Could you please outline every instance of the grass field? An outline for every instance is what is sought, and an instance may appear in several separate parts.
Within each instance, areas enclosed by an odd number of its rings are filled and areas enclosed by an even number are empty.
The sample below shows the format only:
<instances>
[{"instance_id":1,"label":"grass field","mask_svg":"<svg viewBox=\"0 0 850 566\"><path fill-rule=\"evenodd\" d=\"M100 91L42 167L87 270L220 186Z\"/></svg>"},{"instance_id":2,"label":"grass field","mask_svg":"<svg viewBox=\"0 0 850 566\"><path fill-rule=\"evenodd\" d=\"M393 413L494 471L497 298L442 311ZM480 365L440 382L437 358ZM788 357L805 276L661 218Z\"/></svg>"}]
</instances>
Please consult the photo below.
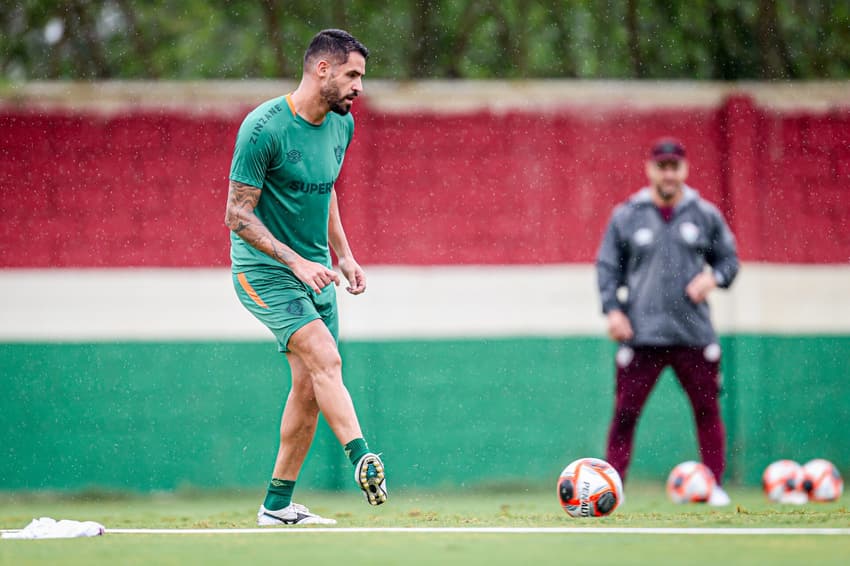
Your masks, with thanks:
<instances>
[{"instance_id":1,"label":"grass field","mask_svg":"<svg viewBox=\"0 0 850 566\"><path fill-rule=\"evenodd\" d=\"M0 540L0 564L224 564L296 560L308 564L464 564L558 564L572 562L592 562L598 564L805 564L847 564L850 553L850 535L767 535L605 534L539 533L527 534L395 532L344 533L309 532L310 526L275 534L111 534L90 539L28 541ZM379 508L369 508L356 492L334 493L297 492L298 500L320 514L337 518L338 527L586 527L621 527L850 528L846 497L837 503L784 506L768 503L757 490L732 489L733 506L719 509L696 505L680 506L667 502L659 486L630 486L627 503L608 518L575 521L562 513L551 491L513 492L504 489L391 494L391 502ZM108 528L255 528L254 516L261 494L188 492L141 497L94 494L56 497L45 494L0 494L0 529L21 528L36 516L98 521Z\"/></svg>"}]
</instances>

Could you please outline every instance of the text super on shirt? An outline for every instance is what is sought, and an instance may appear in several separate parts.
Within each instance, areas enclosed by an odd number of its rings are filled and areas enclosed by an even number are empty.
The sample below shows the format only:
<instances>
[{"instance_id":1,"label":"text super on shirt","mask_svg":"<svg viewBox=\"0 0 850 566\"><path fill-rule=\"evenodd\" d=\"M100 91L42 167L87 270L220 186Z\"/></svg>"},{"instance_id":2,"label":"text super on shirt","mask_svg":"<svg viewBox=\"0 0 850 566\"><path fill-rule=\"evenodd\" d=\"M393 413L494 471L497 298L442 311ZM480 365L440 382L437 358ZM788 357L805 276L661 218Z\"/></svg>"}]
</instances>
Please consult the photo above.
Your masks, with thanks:
<instances>
[{"instance_id":1,"label":"text super on shirt","mask_svg":"<svg viewBox=\"0 0 850 566\"><path fill-rule=\"evenodd\" d=\"M711 266L719 287L729 287L738 272L738 261L734 237L717 208L703 199L691 187L683 187L684 194L669 221L665 221L652 199L651 189L645 188L617 207L612 214L597 256L596 268L603 312L619 309L627 315L634 331L634 337L628 344L637 346L664 345L704 346L716 342L707 302L696 304L686 295L686 285L707 266ZM621 286L628 290L626 302L622 303L617 299L617 291Z\"/></svg>"},{"instance_id":2,"label":"text super on shirt","mask_svg":"<svg viewBox=\"0 0 850 566\"><path fill-rule=\"evenodd\" d=\"M329 113L320 125L311 124L297 114L288 95L267 101L248 114L240 128L236 140L230 174L231 180L261 188L261 196L254 212L276 239L288 246L303 258L331 267L328 239L328 217L332 190L341 169L345 154L354 133L353 116ZM252 246L231 231L231 258L234 272L270 265L285 268L282 264Z\"/></svg>"}]
</instances>

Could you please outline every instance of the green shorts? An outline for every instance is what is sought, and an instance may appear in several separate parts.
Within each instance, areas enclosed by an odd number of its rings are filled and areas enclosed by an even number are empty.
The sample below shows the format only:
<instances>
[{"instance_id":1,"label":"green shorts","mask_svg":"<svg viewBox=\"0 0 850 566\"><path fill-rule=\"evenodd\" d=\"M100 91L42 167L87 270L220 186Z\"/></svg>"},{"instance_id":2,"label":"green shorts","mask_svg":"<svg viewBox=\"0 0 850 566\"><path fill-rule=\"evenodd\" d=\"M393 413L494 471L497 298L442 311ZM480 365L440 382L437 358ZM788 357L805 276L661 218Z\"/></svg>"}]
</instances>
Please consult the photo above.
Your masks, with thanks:
<instances>
[{"instance_id":1,"label":"green shorts","mask_svg":"<svg viewBox=\"0 0 850 566\"><path fill-rule=\"evenodd\" d=\"M270 329L276 338L280 352L288 352L288 341L297 330L313 320L322 319L332 335L338 343L338 316L335 287L332 283L323 289L321 294L317 294L287 269L270 267L253 269L232 274L235 291L243 305L258 319Z\"/></svg>"}]
</instances>

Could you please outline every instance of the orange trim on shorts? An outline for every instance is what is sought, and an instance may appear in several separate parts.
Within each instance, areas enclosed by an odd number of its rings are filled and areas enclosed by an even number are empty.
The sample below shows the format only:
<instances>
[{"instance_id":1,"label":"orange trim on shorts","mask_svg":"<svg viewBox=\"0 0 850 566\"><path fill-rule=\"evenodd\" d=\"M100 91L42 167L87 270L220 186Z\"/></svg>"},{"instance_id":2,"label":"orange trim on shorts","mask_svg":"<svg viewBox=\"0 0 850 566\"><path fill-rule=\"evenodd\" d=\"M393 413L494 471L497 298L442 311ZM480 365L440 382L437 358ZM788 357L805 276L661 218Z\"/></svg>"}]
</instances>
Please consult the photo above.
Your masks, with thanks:
<instances>
[{"instance_id":1,"label":"orange trim on shorts","mask_svg":"<svg viewBox=\"0 0 850 566\"><path fill-rule=\"evenodd\" d=\"M292 101L291 97L291 93L285 96L286 101L291 112L293 116L297 116L296 110Z\"/></svg>"},{"instance_id":2,"label":"orange trim on shorts","mask_svg":"<svg viewBox=\"0 0 850 566\"><path fill-rule=\"evenodd\" d=\"M240 284L243 289L254 302L261 307L267 309L269 308L266 303L262 300L250 284L247 279L244 273L238 273L237 278Z\"/></svg>"}]
</instances>

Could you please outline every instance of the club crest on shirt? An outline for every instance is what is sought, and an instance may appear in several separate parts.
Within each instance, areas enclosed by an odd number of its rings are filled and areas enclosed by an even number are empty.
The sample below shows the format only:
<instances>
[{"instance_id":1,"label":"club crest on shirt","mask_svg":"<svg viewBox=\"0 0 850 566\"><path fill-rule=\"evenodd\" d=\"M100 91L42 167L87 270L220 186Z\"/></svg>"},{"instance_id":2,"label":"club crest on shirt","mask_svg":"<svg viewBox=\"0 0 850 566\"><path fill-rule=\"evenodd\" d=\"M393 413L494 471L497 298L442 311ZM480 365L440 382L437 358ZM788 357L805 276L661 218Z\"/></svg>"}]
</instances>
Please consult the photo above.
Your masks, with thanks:
<instances>
[{"instance_id":1,"label":"club crest on shirt","mask_svg":"<svg viewBox=\"0 0 850 566\"><path fill-rule=\"evenodd\" d=\"M653 240L653 233L651 229L645 227L639 229L634 233L633 238L636 245L641 246L645 246L650 244Z\"/></svg>"},{"instance_id":2,"label":"club crest on shirt","mask_svg":"<svg viewBox=\"0 0 850 566\"><path fill-rule=\"evenodd\" d=\"M690 222L685 222L680 225L679 231L682 237L686 243L690 244L694 244L697 240L699 236L700 230L694 223Z\"/></svg>"},{"instance_id":3,"label":"club crest on shirt","mask_svg":"<svg viewBox=\"0 0 850 566\"><path fill-rule=\"evenodd\" d=\"M341 146L335 146L334 151L334 153L337 163L340 164L342 160L342 158L344 154L344 148Z\"/></svg>"},{"instance_id":4,"label":"club crest on shirt","mask_svg":"<svg viewBox=\"0 0 850 566\"><path fill-rule=\"evenodd\" d=\"M302 154L299 150L292 149L286 153L286 158L287 162L292 163L296 163L302 160Z\"/></svg>"}]
</instances>

